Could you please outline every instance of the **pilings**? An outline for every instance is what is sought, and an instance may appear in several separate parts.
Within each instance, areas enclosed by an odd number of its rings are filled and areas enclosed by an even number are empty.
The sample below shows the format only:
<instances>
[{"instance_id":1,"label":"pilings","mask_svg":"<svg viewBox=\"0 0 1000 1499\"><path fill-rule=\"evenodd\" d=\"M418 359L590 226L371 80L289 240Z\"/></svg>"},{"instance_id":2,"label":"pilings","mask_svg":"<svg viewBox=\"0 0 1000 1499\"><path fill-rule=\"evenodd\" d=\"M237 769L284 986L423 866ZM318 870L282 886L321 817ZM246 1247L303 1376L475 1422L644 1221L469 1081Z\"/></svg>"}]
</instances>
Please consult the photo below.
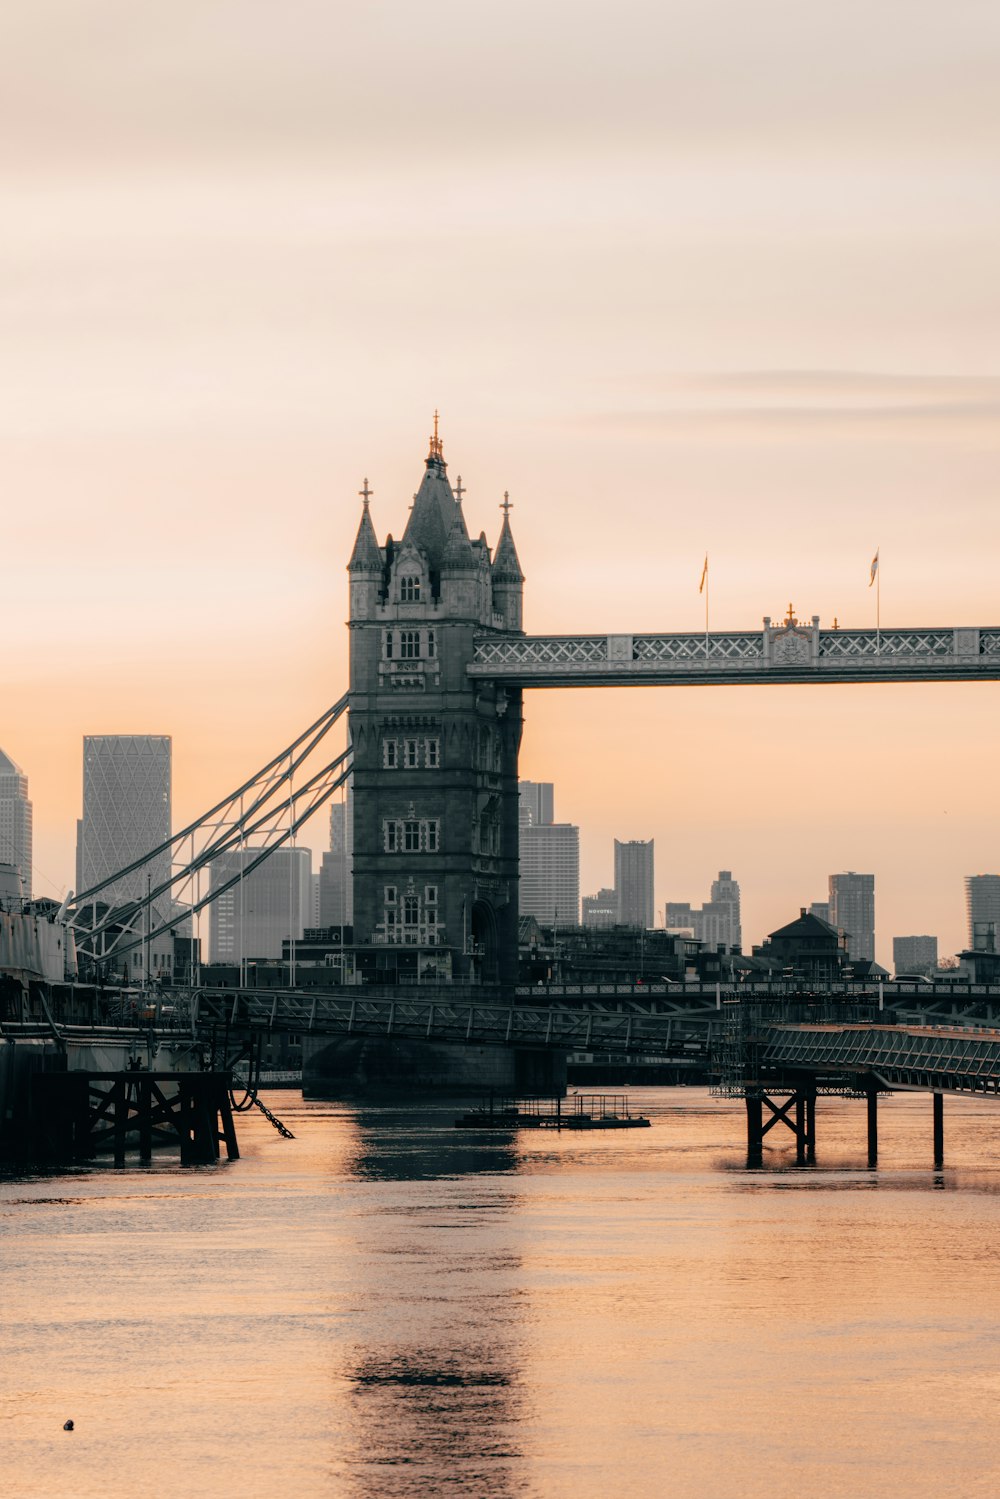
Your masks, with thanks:
<instances>
[{"instance_id":1,"label":"pilings","mask_svg":"<svg viewBox=\"0 0 1000 1499\"><path fill-rule=\"evenodd\" d=\"M800 1084L779 1103L760 1088L747 1088L745 1094L747 1121L747 1163L749 1167L760 1167L763 1162L763 1138L778 1123L784 1124L796 1138L796 1165L814 1164L816 1133L815 1124L816 1087ZM867 1118L867 1151L868 1167L875 1168L878 1162L878 1099L881 1085L873 1076L864 1084ZM933 1162L935 1169L942 1169L944 1161L943 1093L935 1090L932 1094L933 1116Z\"/></svg>"},{"instance_id":2,"label":"pilings","mask_svg":"<svg viewBox=\"0 0 1000 1499\"><path fill-rule=\"evenodd\" d=\"M173 1073L130 1070L114 1073L56 1072L38 1074L34 1080L24 1154L42 1160L71 1161L111 1152L116 1165L123 1165L130 1150L137 1150L140 1163L151 1161L154 1145L180 1146L181 1164L210 1164L219 1160L223 1143L229 1160L239 1156L229 1093L230 1076L224 1072Z\"/></svg>"},{"instance_id":3,"label":"pilings","mask_svg":"<svg viewBox=\"0 0 1000 1499\"><path fill-rule=\"evenodd\" d=\"M944 1158L943 1111L943 1094L936 1091L933 1095L933 1135L934 1165L937 1170L943 1166Z\"/></svg>"},{"instance_id":4,"label":"pilings","mask_svg":"<svg viewBox=\"0 0 1000 1499\"><path fill-rule=\"evenodd\" d=\"M816 1089L809 1083L791 1093L780 1105L763 1091L748 1089L746 1093L747 1127L747 1153L748 1167L761 1166L763 1158L763 1137L778 1124L784 1124L796 1138L796 1164L801 1165L813 1164L815 1160L815 1113ZM765 1109L770 1111L770 1117L765 1120Z\"/></svg>"}]
</instances>

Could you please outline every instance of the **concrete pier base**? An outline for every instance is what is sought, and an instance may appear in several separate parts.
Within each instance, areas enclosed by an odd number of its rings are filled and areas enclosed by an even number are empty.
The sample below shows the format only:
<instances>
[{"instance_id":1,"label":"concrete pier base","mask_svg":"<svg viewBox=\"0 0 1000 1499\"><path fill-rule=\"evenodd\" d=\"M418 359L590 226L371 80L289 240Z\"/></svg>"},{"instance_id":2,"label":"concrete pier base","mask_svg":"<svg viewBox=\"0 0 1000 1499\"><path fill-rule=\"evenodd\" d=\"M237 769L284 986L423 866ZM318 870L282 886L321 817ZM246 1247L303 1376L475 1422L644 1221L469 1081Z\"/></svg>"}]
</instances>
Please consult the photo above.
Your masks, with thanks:
<instances>
[{"instance_id":1,"label":"concrete pier base","mask_svg":"<svg viewBox=\"0 0 1000 1499\"><path fill-rule=\"evenodd\" d=\"M539 1094L552 1096L566 1091L566 1056L559 1051L438 1043L398 1039L349 1037L335 1038L303 1036L303 1095L307 1097L353 1097L389 1092L414 1095L432 1092L469 1097L494 1093L513 1095Z\"/></svg>"}]
</instances>

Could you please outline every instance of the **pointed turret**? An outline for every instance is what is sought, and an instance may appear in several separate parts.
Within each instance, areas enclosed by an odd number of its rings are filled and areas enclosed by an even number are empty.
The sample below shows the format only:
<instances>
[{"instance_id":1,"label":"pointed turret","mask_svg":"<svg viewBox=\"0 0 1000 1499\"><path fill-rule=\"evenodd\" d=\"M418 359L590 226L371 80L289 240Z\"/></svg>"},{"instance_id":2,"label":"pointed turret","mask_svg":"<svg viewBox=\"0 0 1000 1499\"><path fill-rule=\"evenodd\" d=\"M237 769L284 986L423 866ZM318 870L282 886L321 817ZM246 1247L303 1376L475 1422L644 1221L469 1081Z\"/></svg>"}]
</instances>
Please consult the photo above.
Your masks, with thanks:
<instances>
[{"instance_id":1,"label":"pointed turret","mask_svg":"<svg viewBox=\"0 0 1000 1499\"><path fill-rule=\"evenodd\" d=\"M381 573L383 566L383 560L370 514L369 499L371 492L366 477L364 489L360 492L363 496L363 511L352 554L348 566L348 571L352 573Z\"/></svg>"},{"instance_id":2,"label":"pointed turret","mask_svg":"<svg viewBox=\"0 0 1000 1499\"><path fill-rule=\"evenodd\" d=\"M522 626L523 588L524 576L521 570L509 520L509 511L513 507L506 490L501 508L504 513L502 527L492 566L493 595L495 612L503 618L504 628L520 631Z\"/></svg>"},{"instance_id":3,"label":"pointed turret","mask_svg":"<svg viewBox=\"0 0 1000 1499\"><path fill-rule=\"evenodd\" d=\"M369 505L371 493L366 476L361 494L363 498L363 511L348 568L350 576L350 620L373 618L380 599L383 583L384 560L371 519Z\"/></svg>"}]
</instances>

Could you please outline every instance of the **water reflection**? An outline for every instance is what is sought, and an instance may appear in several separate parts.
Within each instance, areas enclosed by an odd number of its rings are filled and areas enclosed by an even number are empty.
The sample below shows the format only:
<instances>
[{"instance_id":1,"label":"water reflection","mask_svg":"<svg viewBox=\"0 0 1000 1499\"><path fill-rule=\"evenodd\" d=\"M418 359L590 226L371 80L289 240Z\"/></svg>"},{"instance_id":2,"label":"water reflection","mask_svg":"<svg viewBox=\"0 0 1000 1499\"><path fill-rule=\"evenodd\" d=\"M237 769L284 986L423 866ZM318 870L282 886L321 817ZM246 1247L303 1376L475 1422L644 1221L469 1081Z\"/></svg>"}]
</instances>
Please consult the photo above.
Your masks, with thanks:
<instances>
[{"instance_id":1,"label":"water reflection","mask_svg":"<svg viewBox=\"0 0 1000 1499\"><path fill-rule=\"evenodd\" d=\"M437 1493L505 1498L523 1494L521 1430L525 1419L519 1289L522 1271L515 1195L502 1183L518 1166L517 1140L510 1136L477 1139L453 1128L454 1108L442 1107L356 1110L351 1171L359 1182L379 1185L379 1192L355 1222L351 1295L366 1336L352 1343L340 1364L338 1388L346 1393L344 1416L348 1441L334 1468L348 1483L352 1499Z\"/></svg>"}]
</instances>

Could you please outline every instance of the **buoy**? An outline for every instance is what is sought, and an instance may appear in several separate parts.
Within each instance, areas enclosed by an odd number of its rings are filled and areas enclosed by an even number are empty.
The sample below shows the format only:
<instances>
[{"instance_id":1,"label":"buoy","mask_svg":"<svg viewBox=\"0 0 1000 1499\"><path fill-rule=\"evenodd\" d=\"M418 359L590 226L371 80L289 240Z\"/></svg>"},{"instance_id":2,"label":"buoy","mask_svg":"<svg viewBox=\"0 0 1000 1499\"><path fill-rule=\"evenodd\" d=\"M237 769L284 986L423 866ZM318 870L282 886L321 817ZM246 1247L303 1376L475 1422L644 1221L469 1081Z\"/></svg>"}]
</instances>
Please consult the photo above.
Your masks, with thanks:
<instances>
[{"instance_id":1,"label":"buoy","mask_svg":"<svg viewBox=\"0 0 1000 1499\"><path fill-rule=\"evenodd\" d=\"M65 1422L63 1428L64 1431L74 1431L74 1421L71 1419Z\"/></svg>"}]
</instances>

